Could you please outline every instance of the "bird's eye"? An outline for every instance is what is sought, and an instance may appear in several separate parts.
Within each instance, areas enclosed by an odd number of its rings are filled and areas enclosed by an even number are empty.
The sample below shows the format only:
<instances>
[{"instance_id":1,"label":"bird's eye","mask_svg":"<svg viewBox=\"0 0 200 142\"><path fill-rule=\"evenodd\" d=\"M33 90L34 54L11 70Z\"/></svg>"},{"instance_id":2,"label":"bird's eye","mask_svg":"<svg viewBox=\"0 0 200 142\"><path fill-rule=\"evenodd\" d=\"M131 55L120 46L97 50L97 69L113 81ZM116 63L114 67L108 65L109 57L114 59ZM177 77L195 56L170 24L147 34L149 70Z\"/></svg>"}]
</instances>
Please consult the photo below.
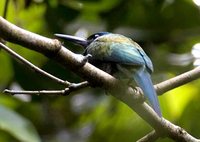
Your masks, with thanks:
<instances>
[{"instance_id":1,"label":"bird's eye","mask_svg":"<svg viewBox=\"0 0 200 142\"><path fill-rule=\"evenodd\" d=\"M99 37L99 35L97 34L95 34L95 38Z\"/></svg>"},{"instance_id":2,"label":"bird's eye","mask_svg":"<svg viewBox=\"0 0 200 142\"><path fill-rule=\"evenodd\" d=\"M86 39L89 41L93 41L101 35L98 34L94 34L90 36Z\"/></svg>"}]
</instances>

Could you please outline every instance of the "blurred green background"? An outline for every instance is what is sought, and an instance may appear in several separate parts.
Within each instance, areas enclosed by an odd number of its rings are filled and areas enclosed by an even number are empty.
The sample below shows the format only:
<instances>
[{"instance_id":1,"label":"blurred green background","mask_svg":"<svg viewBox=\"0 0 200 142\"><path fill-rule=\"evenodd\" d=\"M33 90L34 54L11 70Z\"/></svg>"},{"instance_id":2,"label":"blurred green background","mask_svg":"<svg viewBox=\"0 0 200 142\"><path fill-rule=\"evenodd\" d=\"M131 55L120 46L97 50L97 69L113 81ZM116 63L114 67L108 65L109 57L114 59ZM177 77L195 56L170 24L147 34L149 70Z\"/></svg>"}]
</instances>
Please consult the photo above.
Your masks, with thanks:
<instances>
[{"instance_id":1,"label":"blurred green background","mask_svg":"<svg viewBox=\"0 0 200 142\"><path fill-rule=\"evenodd\" d=\"M64 33L73 35L86 37L95 32L106 31L123 34L131 38L140 44L153 61L155 70L152 76L154 83L158 83L192 69L200 64L200 0L109 0L14 0L10 0L7 15L7 20L23 28L35 33L55 39L54 33ZM103 90L98 89L87 88L74 93L69 96L10 96L0 93L0 142L16 142L20 141L31 142L36 142L40 141L47 142L119 142L123 141L128 142L134 142L152 130L150 126L125 105L111 96L106 96ZM194 136L200 138L200 102L200 79L170 91L159 97L162 111L164 117L174 123L181 126ZM13 89L37 90L42 89L62 89L63 87L33 72L14 60L5 52L1 49L0 54L0 92L6 88ZM40 54L21 47L18 45L7 43L8 46L33 63L45 70L63 79L73 82L79 82L83 80L73 73L65 69L53 61L48 59ZM65 42L66 47L77 53L82 53L84 49ZM0 14L3 15L5 0L0 0ZM160 142L170 142L171 140L166 138L157 140Z\"/></svg>"}]
</instances>

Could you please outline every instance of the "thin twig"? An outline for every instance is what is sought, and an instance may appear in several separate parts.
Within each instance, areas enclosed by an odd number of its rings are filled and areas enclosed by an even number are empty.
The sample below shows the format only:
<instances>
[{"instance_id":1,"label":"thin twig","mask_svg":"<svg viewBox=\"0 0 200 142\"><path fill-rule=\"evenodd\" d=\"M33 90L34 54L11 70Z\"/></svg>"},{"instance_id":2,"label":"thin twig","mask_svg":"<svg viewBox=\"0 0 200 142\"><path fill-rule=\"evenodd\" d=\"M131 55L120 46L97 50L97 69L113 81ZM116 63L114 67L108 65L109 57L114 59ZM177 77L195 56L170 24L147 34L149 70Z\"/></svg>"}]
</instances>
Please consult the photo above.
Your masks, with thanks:
<instances>
[{"instance_id":1,"label":"thin twig","mask_svg":"<svg viewBox=\"0 0 200 142\"><path fill-rule=\"evenodd\" d=\"M11 56L17 60L18 60L24 64L32 70L44 76L45 76L58 83L66 86L69 86L71 83L67 81L65 81L54 76L41 69L33 64L27 60L23 58L23 57L18 54L2 43L0 41L0 47L10 54Z\"/></svg>"},{"instance_id":2,"label":"thin twig","mask_svg":"<svg viewBox=\"0 0 200 142\"><path fill-rule=\"evenodd\" d=\"M158 95L161 95L166 92L175 88L183 85L190 82L195 80L199 78L200 78L200 67L197 67L193 69L182 74L168 80L167 80L155 85L155 89L156 89Z\"/></svg>"},{"instance_id":3,"label":"thin twig","mask_svg":"<svg viewBox=\"0 0 200 142\"><path fill-rule=\"evenodd\" d=\"M153 131L152 131L137 141L138 142L154 142L160 137L156 132L154 129Z\"/></svg>"},{"instance_id":4,"label":"thin twig","mask_svg":"<svg viewBox=\"0 0 200 142\"><path fill-rule=\"evenodd\" d=\"M34 91L30 90L21 91L23 90L17 91L19 90L12 90L6 89L2 92L5 93L13 95L27 94L28 95L64 95L62 96L67 95L69 95L72 91L76 91L78 90L86 87L89 86L89 83L86 81L79 83L75 84L77 83L72 83L69 87L62 90L38 90Z\"/></svg>"},{"instance_id":5,"label":"thin twig","mask_svg":"<svg viewBox=\"0 0 200 142\"><path fill-rule=\"evenodd\" d=\"M10 0L6 0L5 2L3 14L3 18L5 18L6 20L8 7L9 1Z\"/></svg>"},{"instance_id":6,"label":"thin twig","mask_svg":"<svg viewBox=\"0 0 200 142\"><path fill-rule=\"evenodd\" d=\"M13 95L19 95L23 94L30 95L63 95L67 94L67 93L69 89L68 87L66 90L46 90L32 91L23 91L19 90L21 91L11 90L6 89L2 92L5 93Z\"/></svg>"},{"instance_id":7,"label":"thin twig","mask_svg":"<svg viewBox=\"0 0 200 142\"><path fill-rule=\"evenodd\" d=\"M4 93L9 93L13 95L22 94L37 95L46 94L53 95L51 94L58 95L64 95L68 94L73 90L77 90L88 86L90 84L86 81L79 83L71 83L67 81L65 81L54 76L46 72L33 64L18 54L2 43L0 41L0 47L10 54L13 57L17 60L18 60L24 64L31 69L38 73L42 74L42 75L47 77L58 83L66 86L69 87L64 90L53 90L31 91L23 91L7 90L9 89L4 90ZM86 62L87 58L91 56L89 55L84 57L83 58L83 63Z\"/></svg>"},{"instance_id":8,"label":"thin twig","mask_svg":"<svg viewBox=\"0 0 200 142\"><path fill-rule=\"evenodd\" d=\"M88 81L82 81L84 82L76 83L71 83L69 87L71 90L75 90L87 87L88 85L89 87L89 85Z\"/></svg>"}]
</instances>

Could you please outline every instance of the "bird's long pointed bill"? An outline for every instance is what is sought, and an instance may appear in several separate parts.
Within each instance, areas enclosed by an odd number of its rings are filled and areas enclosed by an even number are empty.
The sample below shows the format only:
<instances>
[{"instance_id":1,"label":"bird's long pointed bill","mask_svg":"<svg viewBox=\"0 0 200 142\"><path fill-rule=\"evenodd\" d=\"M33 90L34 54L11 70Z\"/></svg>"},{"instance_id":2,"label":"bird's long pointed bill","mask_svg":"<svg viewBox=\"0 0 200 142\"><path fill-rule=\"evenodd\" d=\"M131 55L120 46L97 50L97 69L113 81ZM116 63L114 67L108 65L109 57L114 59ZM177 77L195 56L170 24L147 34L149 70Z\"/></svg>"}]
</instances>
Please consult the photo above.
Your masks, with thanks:
<instances>
[{"instance_id":1,"label":"bird's long pointed bill","mask_svg":"<svg viewBox=\"0 0 200 142\"><path fill-rule=\"evenodd\" d=\"M57 37L68 41L75 43L84 47L86 47L88 43L86 39L79 37L69 35L59 34L53 34Z\"/></svg>"}]
</instances>

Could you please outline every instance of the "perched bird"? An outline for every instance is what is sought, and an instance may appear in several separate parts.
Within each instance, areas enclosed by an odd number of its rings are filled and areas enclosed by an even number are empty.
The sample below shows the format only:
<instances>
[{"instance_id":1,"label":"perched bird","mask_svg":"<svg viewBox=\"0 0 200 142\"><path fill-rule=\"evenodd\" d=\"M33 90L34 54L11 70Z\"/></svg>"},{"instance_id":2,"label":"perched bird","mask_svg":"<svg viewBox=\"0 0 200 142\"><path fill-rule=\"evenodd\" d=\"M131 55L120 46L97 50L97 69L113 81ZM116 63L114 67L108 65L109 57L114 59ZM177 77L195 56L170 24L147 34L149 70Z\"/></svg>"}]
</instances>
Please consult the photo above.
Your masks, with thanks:
<instances>
[{"instance_id":1,"label":"perched bird","mask_svg":"<svg viewBox=\"0 0 200 142\"><path fill-rule=\"evenodd\" d=\"M93 55L89 58L89 62L94 65L112 75L116 74L120 74L119 79L124 78L128 79L130 83L131 82L135 81L137 85L141 88L146 98L149 100L150 104L156 113L161 117L161 113L158 100L157 95L152 83L150 74L153 72L153 67L152 63L150 59L139 45L131 39L119 34L115 34L107 32L100 32L92 35L85 39L78 37L68 35L58 34L54 35L58 37L82 46L85 48L84 55L88 54Z\"/></svg>"}]
</instances>

